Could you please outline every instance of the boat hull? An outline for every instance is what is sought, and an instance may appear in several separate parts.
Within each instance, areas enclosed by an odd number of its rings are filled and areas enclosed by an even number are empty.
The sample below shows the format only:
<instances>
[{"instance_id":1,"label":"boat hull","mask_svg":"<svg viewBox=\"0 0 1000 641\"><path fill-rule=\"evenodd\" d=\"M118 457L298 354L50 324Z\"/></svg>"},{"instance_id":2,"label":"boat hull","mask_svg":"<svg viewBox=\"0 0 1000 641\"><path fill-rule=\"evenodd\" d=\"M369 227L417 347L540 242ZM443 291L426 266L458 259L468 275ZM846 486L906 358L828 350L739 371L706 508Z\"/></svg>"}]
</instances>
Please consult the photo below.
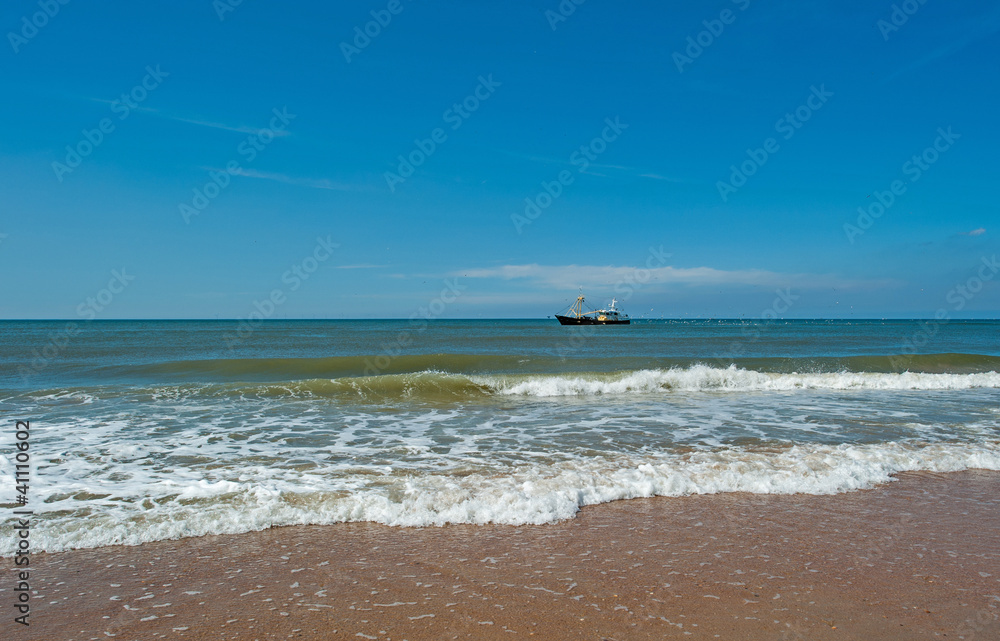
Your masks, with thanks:
<instances>
[{"instance_id":1,"label":"boat hull","mask_svg":"<svg viewBox=\"0 0 1000 641\"><path fill-rule=\"evenodd\" d=\"M630 324L630 319L609 320L599 320L595 318L587 317L575 317L556 315L556 319L558 319L561 325L626 325Z\"/></svg>"}]
</instances>

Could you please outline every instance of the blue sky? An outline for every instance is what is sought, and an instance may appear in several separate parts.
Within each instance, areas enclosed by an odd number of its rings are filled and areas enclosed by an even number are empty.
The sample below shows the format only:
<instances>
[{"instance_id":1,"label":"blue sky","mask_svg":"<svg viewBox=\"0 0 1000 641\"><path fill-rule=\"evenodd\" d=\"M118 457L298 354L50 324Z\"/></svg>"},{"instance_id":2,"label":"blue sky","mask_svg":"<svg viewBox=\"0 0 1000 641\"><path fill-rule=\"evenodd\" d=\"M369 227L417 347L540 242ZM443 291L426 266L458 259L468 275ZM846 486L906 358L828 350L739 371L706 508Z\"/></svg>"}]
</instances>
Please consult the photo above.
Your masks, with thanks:
<instances>
[{"instance_id":1,"label":"blue sky","mask_svg":"<svg viewBox=\"0 0 1000 641\"><path fill-rule=\"evenodd\" d=\"M436 2L420 0L288 4L247 0L235 6L207 0L152 3L4 2L0 159L0 318L245 318L256 309L271 318L407 317L432 304L441 317L540 317L560 311L581 287L594 304L618 296L634 316L755 317L772 310L790 317L974 317L1000 316L1000 278L989 262L999 253L996 181L1000 94L1000 5L987 1L865 2L600 2ZM398 158L412 155L418 164L409 171ZM859 208L881 215L860 220Z\"/></svg>"}]
</instances>

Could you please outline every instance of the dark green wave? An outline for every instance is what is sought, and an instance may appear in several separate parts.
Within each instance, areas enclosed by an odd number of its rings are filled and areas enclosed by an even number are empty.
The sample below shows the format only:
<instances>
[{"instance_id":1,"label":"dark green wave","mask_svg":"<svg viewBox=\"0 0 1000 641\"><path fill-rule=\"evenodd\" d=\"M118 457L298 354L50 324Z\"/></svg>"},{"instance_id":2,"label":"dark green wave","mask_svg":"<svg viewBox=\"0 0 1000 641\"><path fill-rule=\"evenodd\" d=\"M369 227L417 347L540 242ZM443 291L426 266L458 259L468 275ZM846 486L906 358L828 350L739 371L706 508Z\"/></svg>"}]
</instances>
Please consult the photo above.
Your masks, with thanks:
<instances>
[{"instance_id":1,"label":"dark green wave","mask_svg":"<svg viewBox=\"0 0 1000 641\"><path fill-rule=\"evenodd\" d=\"M215 381L292 381L308 379L392 375L431 371L467 375L514 374L563 374L575 372L616 372L655 369L683 368L699 364L725 368L732 365L745 369L768 373L872 372L877 373L923 372L928 373L976 373L1000 370L1000 356L949 353L913 355L864 355L844 357L756 358L658 358L654 357L602 358L543 356L444 354L386 355L297 358L186 360L114 369L114 373L156 379L210 382Z\"/></svg>"}]
</instances>

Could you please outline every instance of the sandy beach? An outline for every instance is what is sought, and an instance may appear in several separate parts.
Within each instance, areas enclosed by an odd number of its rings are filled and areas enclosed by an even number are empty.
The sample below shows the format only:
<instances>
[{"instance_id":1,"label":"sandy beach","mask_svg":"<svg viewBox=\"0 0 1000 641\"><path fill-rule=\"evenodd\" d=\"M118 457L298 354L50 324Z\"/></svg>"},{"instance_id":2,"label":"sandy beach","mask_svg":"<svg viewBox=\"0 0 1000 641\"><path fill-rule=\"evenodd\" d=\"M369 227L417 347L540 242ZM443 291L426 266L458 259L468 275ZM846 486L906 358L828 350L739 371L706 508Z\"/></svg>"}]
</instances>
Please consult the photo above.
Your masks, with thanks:
<instances>
[{"instance_id":1,"label":"sandy beach","mask_svg":"<svg viewBox=\"0 0 1000 641\"><path fill-rule=\"evenodd\" d=\"M62 640L121 639L506 639L531 637L545 639L845 639L1000 638L1000 474L974 471L949 474L911 473L877 489L830 496L736 494L628 500L586 508L575 519L543 526L454 526L412 529L366 524L283 527L260 532L37 555L32 558L32 610L29 629L7 620L4 632L14 638ZM11 583L6 581L0 599L12 601Z\"/></svg>"}]
</instances>

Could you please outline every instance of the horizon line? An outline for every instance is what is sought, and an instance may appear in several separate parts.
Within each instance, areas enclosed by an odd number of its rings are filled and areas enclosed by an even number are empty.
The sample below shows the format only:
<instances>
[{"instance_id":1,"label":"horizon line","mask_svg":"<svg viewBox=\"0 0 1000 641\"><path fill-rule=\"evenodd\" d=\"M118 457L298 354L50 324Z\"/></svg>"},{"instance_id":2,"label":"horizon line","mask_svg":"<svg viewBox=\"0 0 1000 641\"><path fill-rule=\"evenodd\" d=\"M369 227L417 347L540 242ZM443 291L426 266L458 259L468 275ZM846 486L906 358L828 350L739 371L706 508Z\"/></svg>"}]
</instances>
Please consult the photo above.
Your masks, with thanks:
<instances>
[{"instance_id":1,"label":"horizon line","mask_svg":"<svg viewBox=\"0 0 1000 641\"><path fill-rule=\"evenodd\" d=\"M1000 321L1000 317L966 317L941 319L933 317L913 317L907 316L889 317L802 317L776 318L715 316L701 317L662 317L632 317L630 321L675 321L679 320L718 321L728 320L769 322L782 321L933 321L943 324L964 321ZM115 318L93 319L65 318L0 318L0 322L77 322L84 324L99 322L249 322L248 318L151 318ZM306 321L310 322L371 321L408 321L419 320L408 317L355 317L353 318L271 318L255 320L252 323L295 322ZM475 321L534 321L555 319L554 314L544 317L473 317L451 318L419 319L428 322Z\"/></svg>"}]
</instances>

